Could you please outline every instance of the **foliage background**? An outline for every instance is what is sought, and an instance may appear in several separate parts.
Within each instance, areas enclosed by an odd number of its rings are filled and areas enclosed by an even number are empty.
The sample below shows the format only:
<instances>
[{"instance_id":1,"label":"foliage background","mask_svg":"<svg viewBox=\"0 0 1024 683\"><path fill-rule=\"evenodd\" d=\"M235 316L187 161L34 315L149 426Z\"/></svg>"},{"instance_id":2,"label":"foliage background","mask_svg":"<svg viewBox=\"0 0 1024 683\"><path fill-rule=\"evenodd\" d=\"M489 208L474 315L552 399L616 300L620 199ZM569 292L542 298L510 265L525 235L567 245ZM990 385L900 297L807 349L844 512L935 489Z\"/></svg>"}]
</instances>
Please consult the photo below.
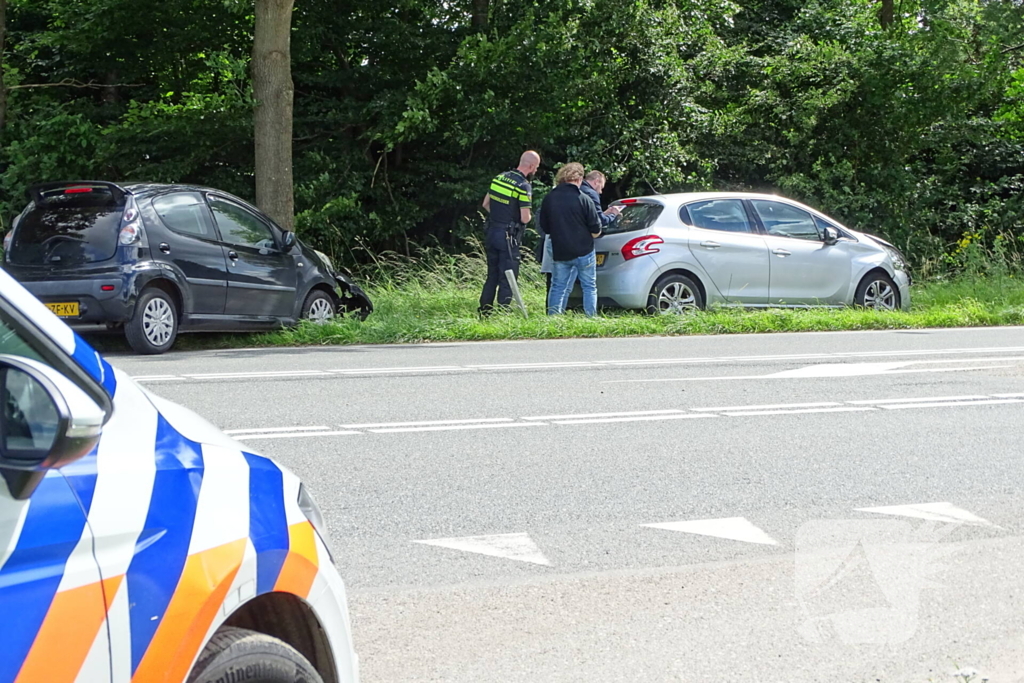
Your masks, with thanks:
<instances>
[{"instance_id":1,"label":"foliage background","mask_svg":"<svg viewBox=\"0 0 1024 683\"><path fill-rule=\"evenodd\" d=\"M482 227L477 207L490 177L514 164L523 149L536 148L545 160L536 184L541 195L558 165L571 159L604 170L612 178L604 198L696 189L740 189L782 193L821 209L851 227L883 235L905 250L919 268L962 271L980 250L1019 256L1024 247L1024 3L1020 0L897 0L893 25L881 26L878 2L867 0L452 0L297 0L293 23L296 207L298 232L343 263L367 263L380 251L414 252L427 244L461 252ZM7 124L0 134L0 216L5 228L24 203L24 189L33 182L77 178L197 182L253 198L252 100L248 67L253 25L252 0L8 0L5 81L10 90ZM487 8L487 23L470 21L474 6Z\"/></svg>"}]
</instances>

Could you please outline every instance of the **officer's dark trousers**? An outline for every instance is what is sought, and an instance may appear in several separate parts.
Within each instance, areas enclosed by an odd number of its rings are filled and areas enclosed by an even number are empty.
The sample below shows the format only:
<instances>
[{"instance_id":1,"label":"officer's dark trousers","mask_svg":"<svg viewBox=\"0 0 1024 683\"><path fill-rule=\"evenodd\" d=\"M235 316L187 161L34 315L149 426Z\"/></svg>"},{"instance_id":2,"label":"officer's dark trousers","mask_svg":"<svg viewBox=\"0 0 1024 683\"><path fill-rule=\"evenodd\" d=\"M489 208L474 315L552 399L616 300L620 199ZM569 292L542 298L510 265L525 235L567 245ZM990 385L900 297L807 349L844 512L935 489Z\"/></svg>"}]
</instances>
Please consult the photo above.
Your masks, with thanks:
<instances>
[{"instance_id":1,"label":"officer's dark trousers","mask_svg":"<svg viewBox=\"0 0 1024 683\"><path fill-rule=\"evenodd\" d=\"M505 275L505 271L511 269L518 279L520 261L519 246L514 244L510 244L504 228L496 228L488 227L485 234L485 250L487 261L487 276L480 299L480 311L484 313L488 312L493 308L495 295L497 291L497 305L502 306L507 306L511 304L512 298L511 288Z\"/></svg>"}]
</instances>

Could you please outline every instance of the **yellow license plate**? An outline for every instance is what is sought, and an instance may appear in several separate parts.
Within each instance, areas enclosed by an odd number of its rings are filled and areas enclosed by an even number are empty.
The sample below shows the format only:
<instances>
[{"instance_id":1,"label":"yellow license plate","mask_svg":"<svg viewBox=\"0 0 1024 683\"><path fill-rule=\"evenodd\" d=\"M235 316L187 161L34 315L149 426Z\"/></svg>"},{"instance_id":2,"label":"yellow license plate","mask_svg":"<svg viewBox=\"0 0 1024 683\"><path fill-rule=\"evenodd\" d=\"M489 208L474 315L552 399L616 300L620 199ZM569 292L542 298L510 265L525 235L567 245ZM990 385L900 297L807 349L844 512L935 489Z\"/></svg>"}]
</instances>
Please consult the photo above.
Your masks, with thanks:
<instances>
[{"instance_id":1,"label":"yellow license plate","mask_svg":"<svg viewBox=\"0 0 1024 683\"><path fill-rule=\"evenodd\" d=\"M45 304L53 313L60 317L77 317L80 315L79 302L67 302L65 303L49 303Z\"/></svg>"},{"instance_id":2,"label":"yellow license plate","mask_svg":"<svg viewBox=\"0 0 1024 683\"><path fill-rule=\"evenodd\" d=\"M606 253L597 253L596 256L596 264L598 267L603 266L605 261Z\"/></svg>"}]
</instances>

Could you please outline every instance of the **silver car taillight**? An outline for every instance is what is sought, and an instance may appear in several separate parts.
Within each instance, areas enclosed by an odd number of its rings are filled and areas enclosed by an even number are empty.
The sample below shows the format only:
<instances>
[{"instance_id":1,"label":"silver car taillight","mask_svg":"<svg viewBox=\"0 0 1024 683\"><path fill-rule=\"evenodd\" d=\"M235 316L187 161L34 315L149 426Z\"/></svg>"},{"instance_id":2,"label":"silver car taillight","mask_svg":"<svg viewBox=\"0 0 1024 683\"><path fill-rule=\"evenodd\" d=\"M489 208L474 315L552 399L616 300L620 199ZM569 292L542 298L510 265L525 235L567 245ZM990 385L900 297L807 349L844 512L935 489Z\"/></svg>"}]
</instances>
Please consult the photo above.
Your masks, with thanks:
<instances>
[{"instance_id":1,"label":"silver car taillight","mask_svg":"<svg viewBox=\"0 0 1024 683\"><path fill-rule=\"evenodd\" d=\"M647 255L652 255L660 251L656 245L663 244L664 240L658 236L654 235L646 235L631 240L622 245L621 252L623 259L627 261L634 258Z\"/></svg>"}]
</instances>

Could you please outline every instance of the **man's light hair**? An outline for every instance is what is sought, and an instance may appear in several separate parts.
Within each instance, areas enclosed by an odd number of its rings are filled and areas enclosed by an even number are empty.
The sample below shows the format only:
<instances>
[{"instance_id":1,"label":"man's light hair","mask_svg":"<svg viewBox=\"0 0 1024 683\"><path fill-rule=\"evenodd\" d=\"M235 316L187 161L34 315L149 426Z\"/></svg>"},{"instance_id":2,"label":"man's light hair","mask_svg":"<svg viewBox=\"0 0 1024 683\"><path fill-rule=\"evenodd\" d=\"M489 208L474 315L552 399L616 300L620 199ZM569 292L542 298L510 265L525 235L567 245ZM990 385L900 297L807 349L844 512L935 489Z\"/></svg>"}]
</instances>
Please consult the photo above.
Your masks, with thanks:
<instances>
[{"instance_id":1,"label":"man's light hair","mask_svg":"<svg viewBox=\"0 0 1024 683\"><path fill-rule=\"evenodd\" d=\"M564 165L559 169L556 175L556 184L573 183L583 180L584 174L584 168L581 163L572 162Z\"/></svg>"},{"instance_id":2,"label":"man's light hair","mask_svg":"<svg viewBox=\"0 0 1024 683\"><path fill-rule=\"evenodd\" d=\"M584 179L589 182L602 181L606 181L606 177L601 171L597 170L593 170L586 174Z\"/></svg>"}]
</instances>

